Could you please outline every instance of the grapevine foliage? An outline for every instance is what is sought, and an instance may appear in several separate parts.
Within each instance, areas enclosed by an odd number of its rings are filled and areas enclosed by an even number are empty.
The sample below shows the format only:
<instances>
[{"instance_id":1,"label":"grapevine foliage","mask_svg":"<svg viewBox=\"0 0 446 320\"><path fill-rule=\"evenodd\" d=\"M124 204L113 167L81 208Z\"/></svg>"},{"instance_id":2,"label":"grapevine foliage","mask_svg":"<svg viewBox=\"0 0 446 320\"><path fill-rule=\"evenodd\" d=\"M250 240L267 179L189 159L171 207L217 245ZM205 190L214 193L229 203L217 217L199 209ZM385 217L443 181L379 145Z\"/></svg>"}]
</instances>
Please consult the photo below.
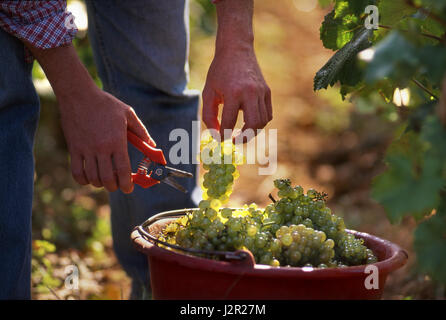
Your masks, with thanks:
<instances>
[{"instance_id":1,"label":"grapevine foliage","mask_svg":"<svg viewBox=\"0 0 446 320\"><path fill-rule=\"evenodd\" d=\"M409 116L401 117L395 138L388 150L384 160L387 165L387 170L373 180L372 197L384 206L392 223L397 223L407 216L413 216L419 223L414 236L414 247L417 254L419 268L441 282L446 282L446 131L436 112L446 71L446 0L332 0L333 9L325 18L320 30L321 40L326 48L338 51L315 76L314 89L318 90L339 84L342 97L349 97L359 108L370 110L384 106L388 108L404 108ZM364 23L366 18L365 9L369 5L376 5L379 10L379 30L365 30ZM397 106L392 103L395 88L408 88L412 95L408 106ZM374 54L370 61L360 61L357 53L367 48L373 48Z\"/></svg>"}]
</instances>

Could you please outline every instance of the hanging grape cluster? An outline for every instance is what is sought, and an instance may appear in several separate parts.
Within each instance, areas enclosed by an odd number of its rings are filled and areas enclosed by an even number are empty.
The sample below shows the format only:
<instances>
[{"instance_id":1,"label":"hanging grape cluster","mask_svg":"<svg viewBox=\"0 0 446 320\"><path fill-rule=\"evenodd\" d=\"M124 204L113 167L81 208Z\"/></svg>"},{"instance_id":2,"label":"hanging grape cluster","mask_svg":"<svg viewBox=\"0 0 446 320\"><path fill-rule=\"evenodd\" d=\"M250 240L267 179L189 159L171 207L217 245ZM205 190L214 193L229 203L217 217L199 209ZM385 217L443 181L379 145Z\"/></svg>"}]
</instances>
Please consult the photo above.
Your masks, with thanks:
<instances>
[{"instance_id":1,"label":"hanging grape cluster","mask_svg":"<svg viewBox=\"0 0 446 320\"><path fill-rule=\"evenodd\" d=\"M243 162L243 158L237 151L234 144L230 141L219 143L209 135L209 136L201 141L200 150L201 161L203 164L203 168L207 171L204 175L204 180L202 186L204 192L203 195L203 199L212 199L221 201L223 203L227 202L232 191L232 187L234 180L238 178L239 176L236 166Z\"/></svg>"},{"instance_id":2,"label":"hanging grape cluster","mask_svg":"<svg viewBox=\"0 0 446 320\"><path fill-rule=\"evenodd\" d=\"M274 184L278 191L279 200L270 204L264 209L259 209L256 204L246 205L239 209L222 208L222 204L228 201L234 180L238 177L237 165L242 162L232 143L221 144L210 138L201 144L201 158L206 157L204 167L207 171L204 176L203 188L206 194L197 209L167 225L159 239L186 248L213 251L232 251L243 249L251 251L257 263L274 266L315 267L321 268L340 267L373 263L377 260L372 251L365 246L362 239L358 239L346 232L343 219L333 214L325 204L325 195L311 188L305 193L301 186L292 187L289 179L274 180ZM229 156L233 157L231 163L227 162Z\"/></svg>"}]
</instances>

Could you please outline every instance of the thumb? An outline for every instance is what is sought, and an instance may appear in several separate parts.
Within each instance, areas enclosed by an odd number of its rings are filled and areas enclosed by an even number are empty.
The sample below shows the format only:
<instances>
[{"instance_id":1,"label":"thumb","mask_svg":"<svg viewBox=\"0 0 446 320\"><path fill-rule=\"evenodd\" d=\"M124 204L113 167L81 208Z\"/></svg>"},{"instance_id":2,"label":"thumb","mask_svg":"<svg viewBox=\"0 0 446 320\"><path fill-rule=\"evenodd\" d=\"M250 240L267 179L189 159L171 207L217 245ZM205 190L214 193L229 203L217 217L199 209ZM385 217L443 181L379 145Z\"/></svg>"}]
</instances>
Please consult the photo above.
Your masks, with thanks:
<instances>
[{"instance_id":1,"label":"thumb","mask_svg":"<svg viewBox=\"0 0 446 320\"><path fill-rule=\"evenodd\" d=\"M142 122L137 116L133 109L130 109L127 115L127 123L128 129L144 141L146 142L153 147L157 147L155 142L150 136L147 130Z\"/></svg>"}]
</instances>

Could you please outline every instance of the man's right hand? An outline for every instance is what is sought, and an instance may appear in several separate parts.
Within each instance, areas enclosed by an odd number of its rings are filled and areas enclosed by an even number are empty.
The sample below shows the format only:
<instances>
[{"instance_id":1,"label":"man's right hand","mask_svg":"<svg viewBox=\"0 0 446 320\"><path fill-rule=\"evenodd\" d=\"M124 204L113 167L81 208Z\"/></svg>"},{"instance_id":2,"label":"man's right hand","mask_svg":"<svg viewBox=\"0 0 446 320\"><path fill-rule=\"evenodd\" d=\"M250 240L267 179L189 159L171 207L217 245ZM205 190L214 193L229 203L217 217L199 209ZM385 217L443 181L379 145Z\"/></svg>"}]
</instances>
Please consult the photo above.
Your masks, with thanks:
<instances>
[{"instance_id":1,"label":"man's right hand","mask_svg":"<svg viewBox=\"0 0 446 320\"><path fill-rule=\"evenodd\" d=\"M127 130L131 131L154 147L155 143L150 137L146 129L131 107L109 94L99 89L89 75L87 71L80 61L73 47L69 46L43 50L28 45L28 47L39 62L46 74L58 99L61 116L62 126L71 157L72 174L75 180L82 185L91 184L97 187L104 187L111 192L115 191L119 188L126 193L132 192L134 187L131 178L131 168L127 148Z\"/></svg>"},{"instance_id":2,"label":"man's right hand","mask_svg":"<svg viewBox=\"0 0 446 320\"><path fill-rule=\"evenodd\" d=\"M60 100L60 105L62 126L71 156L71 168L74 179L82 185L91 184L97 187L104 187L111 192L115 191L119 188L126 193L133 192L133 184L131 180L131 168L127 148L127 129L152 145L155 145L144 126L132 108L104 91L95 87L68 100Z\"/></svg>"}]
</instances>

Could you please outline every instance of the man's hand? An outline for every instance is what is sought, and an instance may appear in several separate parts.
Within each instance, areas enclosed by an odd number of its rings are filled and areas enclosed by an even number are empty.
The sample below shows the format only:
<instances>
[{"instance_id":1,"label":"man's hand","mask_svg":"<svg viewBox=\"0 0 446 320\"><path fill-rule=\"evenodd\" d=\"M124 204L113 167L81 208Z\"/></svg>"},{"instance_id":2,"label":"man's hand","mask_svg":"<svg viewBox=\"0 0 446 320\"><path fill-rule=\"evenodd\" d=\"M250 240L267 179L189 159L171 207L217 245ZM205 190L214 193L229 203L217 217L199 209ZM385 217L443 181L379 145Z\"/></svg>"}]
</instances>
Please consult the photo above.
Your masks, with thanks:
<instances>
[{"instance_id":1,"label":"man's hand","mask_svg":"<svg viewBox=\"0 0 446 320\"><path fill-rule=\"evenodd\" d=\"M71 164L73 177L79 183L83 185L90 183L98 188L103 186L110 192L116 191L118 187L125 193L133 192L133 184L131 180L131 168L127 148L127 128L146 141L151 141L145 128L131 107L125 104L111 95L96 88L90 88L93 89L76 96L71 99L60 101L61 118L62 126L71 156Z\"/></svg>"},{"instance_id":2,"label":"man's hand","mask_svg":"<svg viewBox=\"0 0 446 320\"><path fill-rule=\"evenodd\" d=\"M225 0L217 3L217 12L219 26L217 36L215 56L208 73L205 87L203 91L203 120L208 128L219 130L223 138L224 129L234 129L237 119L239 110L243 110L244 122L242 130L249 129L263 129L272 118L271 92L264 79L254 53L252 24L253 0ZM221 123L218 120L218 108L220 104L224 104Z\"/></svg>"},{"instance_id":3,"label":"man's hand","mask_svg":"<svg viewBox=\"0 0 446 320\"><path fill-rule=\"evenodd\" d=\"M110 192L116 191L119 187L125 193L133 192L133 184L131 180L131 168L127 148L127 133L128 129L150 144L155 145L144 126L131 107L98 88L93 81L79 60L73 47L69 46L43 50L28 46L44 70L58 99L61 116L62 126L71 156L71 164L73 177L79 183L84 185L90 183L98 188L103 186Z\"/></svg>"}]
</instances>

